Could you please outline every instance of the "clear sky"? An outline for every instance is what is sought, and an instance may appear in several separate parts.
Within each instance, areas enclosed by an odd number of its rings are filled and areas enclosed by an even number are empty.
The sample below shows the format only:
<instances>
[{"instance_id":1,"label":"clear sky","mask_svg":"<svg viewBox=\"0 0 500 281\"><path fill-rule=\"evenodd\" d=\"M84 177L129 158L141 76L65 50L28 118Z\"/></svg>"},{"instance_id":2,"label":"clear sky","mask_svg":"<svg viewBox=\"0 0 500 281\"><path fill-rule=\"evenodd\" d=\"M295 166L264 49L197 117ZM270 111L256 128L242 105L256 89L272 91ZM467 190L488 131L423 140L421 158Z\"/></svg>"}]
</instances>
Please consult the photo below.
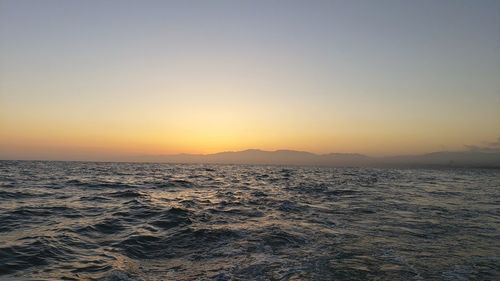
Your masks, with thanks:
<instances>
[{"instance_id":1,"label":"clear sky","mask_svg":"<svg viewBox=\"0 0 500 281\"><path fill-rule=\"evenodd\" d=\"M119 155L184 153L204 153L251 148L307 150L313 152L356 152L371 155L387 155L463 149L464 145L478 145L496 140L500 135L500 1L423 0L419 1L293 1L251 0L243 1L122 1L45 1L0 0L0 158L37 159L99 159Z\"/></svg>"}]
</instances>

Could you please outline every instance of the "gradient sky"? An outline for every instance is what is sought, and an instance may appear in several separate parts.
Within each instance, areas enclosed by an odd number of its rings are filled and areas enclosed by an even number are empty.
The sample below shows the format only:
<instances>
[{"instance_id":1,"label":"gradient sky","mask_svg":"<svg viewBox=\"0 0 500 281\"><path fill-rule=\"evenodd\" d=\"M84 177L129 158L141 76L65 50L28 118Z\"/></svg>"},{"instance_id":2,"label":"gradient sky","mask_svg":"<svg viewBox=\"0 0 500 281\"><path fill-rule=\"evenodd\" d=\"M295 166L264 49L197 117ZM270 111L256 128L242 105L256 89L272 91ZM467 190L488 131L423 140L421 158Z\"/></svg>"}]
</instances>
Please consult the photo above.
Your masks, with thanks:
<instances>
[{"instance_id":1,"label":"gradient sky","mask_svg":"<svg viewBox=\"0 0 500 281\"><path fill-rule=\"evenodd\" d=\"M45 1L0 0L0 159L106 159L121 155L179 153L204 153L251 148L307 150L313 152L355 152L373 155L387 155L463 149L464 145L478 145L496 140L500 135L500 1L425 1L258 1Z\"/></svg>"}]
</instances>

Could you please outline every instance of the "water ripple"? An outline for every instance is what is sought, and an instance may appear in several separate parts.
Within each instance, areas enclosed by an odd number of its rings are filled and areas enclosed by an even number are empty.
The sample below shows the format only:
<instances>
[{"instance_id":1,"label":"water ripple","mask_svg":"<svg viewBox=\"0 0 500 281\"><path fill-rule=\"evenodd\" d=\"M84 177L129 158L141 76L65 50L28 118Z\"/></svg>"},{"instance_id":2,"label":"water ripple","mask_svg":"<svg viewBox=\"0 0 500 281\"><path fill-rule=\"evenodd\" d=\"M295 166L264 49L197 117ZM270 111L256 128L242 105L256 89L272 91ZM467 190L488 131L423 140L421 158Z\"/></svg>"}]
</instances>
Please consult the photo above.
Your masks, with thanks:
<instances>
[{"instance_id":1,"label":"water ripple","mask_svg":"<svg viewBox=\"0 0 500 281\"><path fill-rule=\"evenodd\" d=\"M500 264L500 172L495 170L437 170L335 168L219 165L185 165L19 161L0 161L0 279L7 280L220 280L498 280Z\"/></svg>"}]
</instances>

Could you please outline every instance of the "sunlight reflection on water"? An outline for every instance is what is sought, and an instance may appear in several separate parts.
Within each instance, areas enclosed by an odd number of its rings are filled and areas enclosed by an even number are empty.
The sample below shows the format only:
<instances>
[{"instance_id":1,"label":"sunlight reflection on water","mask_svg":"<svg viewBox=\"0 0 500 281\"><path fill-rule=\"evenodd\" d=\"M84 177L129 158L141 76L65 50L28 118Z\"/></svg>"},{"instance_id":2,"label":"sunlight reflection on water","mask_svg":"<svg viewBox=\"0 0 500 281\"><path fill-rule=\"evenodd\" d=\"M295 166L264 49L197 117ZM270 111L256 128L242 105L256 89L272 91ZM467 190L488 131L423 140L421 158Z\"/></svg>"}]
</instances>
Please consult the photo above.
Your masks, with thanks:
<instances>
[{"instance_id":1,"label":"sunlight reflection on water","mask_svg":"<svg viewBox=\"0 0 500 281\"><path fill-rule=\"evenodd\" d=\"M30 162L0 161L0 278L30 278L80 280L134 280L345 280L493 280L499 277L499 200L500 172L493 170L425 170L313 168L266 166L138 164L58 162Z\"/></svg>"}]
</instances>

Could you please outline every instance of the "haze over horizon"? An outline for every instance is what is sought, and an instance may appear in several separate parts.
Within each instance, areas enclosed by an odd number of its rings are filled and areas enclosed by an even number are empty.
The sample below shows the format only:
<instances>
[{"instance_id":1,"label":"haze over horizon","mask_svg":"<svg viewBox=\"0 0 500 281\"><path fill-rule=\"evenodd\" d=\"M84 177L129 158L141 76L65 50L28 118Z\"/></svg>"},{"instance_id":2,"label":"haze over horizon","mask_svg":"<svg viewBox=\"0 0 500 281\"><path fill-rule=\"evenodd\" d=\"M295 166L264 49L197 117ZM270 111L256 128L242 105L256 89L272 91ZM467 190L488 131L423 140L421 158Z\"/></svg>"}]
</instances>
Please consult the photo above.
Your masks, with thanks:
<instances>
[{"instance_id":1,"label":"haze over horizon","mask_svg":"<svg viewBox=\"0 0 500 281\"><path fill-rule=\"evenodd\" d=\"M124 155L205 154L254 148L268 150L286 149L318 153L358 153L371 156L412 155L441 151L473 151L497 142L500 130L500 1L180 1L22 1L0 0L0 159L113 159Z\"/></svg>"},{"instance_id":2,"label":"haze over horizon","mask_svg":"<svg viewBox=\"0 0 500 281\"><path fill-rule=\"evenodd\" d=\"M355 153L331 153L319 154L310 152L284 149L271 151L256 149L248 149L240 151L225 151L208 154L191 154L187 153L147 155L112 155L102 154L97 156L93 155L82 155L63 158L25 158L5 158L0 160L24 160L98 162L156 163L185 164L224 164L305 166L343 167L402 168L415 168L419 167L428 168L438 167L475 168L500 168L500 137L499 140L483 146L467 146L467 150L457 151L440 151L416 155L371 156Z\"/></svg>"}]
</instances>

